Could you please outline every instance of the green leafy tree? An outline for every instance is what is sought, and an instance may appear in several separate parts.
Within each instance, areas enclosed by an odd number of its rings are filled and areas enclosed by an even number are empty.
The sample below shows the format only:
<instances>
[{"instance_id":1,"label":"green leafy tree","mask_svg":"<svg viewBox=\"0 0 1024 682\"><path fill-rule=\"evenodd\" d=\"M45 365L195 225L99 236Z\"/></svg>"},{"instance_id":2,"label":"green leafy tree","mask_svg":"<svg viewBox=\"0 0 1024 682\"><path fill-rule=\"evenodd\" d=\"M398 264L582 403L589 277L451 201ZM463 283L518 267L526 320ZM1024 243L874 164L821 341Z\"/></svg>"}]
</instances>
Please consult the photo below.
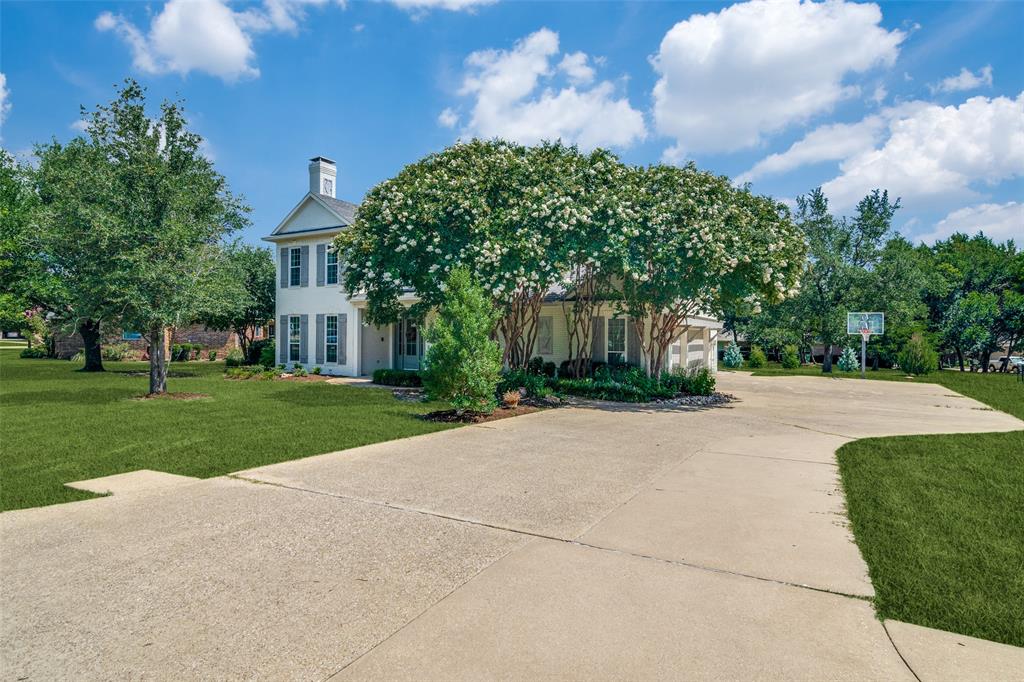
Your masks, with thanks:
<instances>
[{"instance_id":1,"label":"green leafy tree","mask_svg":"<svg viewBox=\"0 0 1024 682\"><path fill-rule=\"evenodd\" d=\"M501 349L490 337L498 314L490 298L482 287L474 283L467 268L458 268L451 273L443 288L444 298L439 307L436 318L428 329L427 338L430 344L426 358L426 368L423 374L423 384L427 398L449 402L457 411L492 412L496 404L495 393L501 370Z\"/></svg>"},{"instance_id":2,"label":"green leafy tree","mask_svg":"<svg viewBox=\"0 0 1024 682\"><path fill-rule=\"evenodd\" d=\"M141 330L150 347L150 394L166 393L167 362L164 338L168 329L227 314L239 299L238 283L222 246L223 237L246 225L248 208L229 192L225 180L201 152L201 138L188 130L181 103L164 101L156 118L147 116L144 89L129 79L109 105L99 106L88 118L87 132L103 168L102 185L95 189L95 221L111 230L110 258L117 262L107 272L118 293L114 299L126 327ZM105 292L97 300L109 300Z\"/></svg>"},{"instance_id":3,"label":"green leafy tree","mask_svg":"<svg viewBox=\"0 0 1024 682\"><path fill-rule=\"evenodd\" d=\"M732 187L727 178L700 171L691 164L683 168L662 165L635 169L629 186L639 214L635 225L624 231L619 272L622 283L620 311L630 316L640 342L647 375L660 376L670 345L687 331L690 319L699 314L715 314L746 301L756 314L763 303L777 303L796 293L806 246L784 205Z\"/></svg>"},{"instance_id":4,"label":"green leafy tree","mask_svg":"<svg viewBox=\"0 0 1024 682\"><path fill-rule=\"evenodd\" d=\"M103 371L101 345L103 325L119 323L125 307L125 279L133 266L123 255L133 248L135 236L131 226L113 218L110 205L124 199L118 196L115 160L97 137L95 130L90 130L88 138L77 137L66 144L55 141L37 146L35 153L39 162L34 176L39 203L35 216L37 231L30 248L43 273L33 279L33 288L40 292L43 304L63 327L80 333L84 346L84 371Z\"/></svg>"},{"instance_id":5,"label":"green leafy tree","mask_svg":"<svg viewBox=\"0 0 1024 682\"><path fill-rule=\"evenodd\" d=\"M891 201L886 191L874 190L859 202L851 218L832 216L825 194L819 188L797 199L797 221L807 237L809 249L799 300L792 308L797 314L797 327L804 332L813 332L814 339L825 347L822 372L831 372L834 348L847 340L845 316L848 311L866 309L887 311L893 304L891 296L895 291L901 296L915 289L909 279L914 273L884 266L888 245L892 241L891 221L900 204L899 200ZM902 253L903 245L893 244L890 260Z\"/></svg>"},{"instance_id":6,"label":"green leafy tree","mask_svg":"<svg viewBox=\"0 0 1024 682\"><path fill-rule=\"evenodd\" d=\"M232 286L226 294L237 294L237 300L228 300L221 311L214 310L203 321L212 329L232 331L238 337L241 352L248 362L256 362L258 358L253 358L251 350L256 330L274 316L276 291L275 266L271 252L267 249L245 244L236 244L229 245L225 250L225 266L230 273L231 280L241 286Z\"/></svg>"}]
</instances>

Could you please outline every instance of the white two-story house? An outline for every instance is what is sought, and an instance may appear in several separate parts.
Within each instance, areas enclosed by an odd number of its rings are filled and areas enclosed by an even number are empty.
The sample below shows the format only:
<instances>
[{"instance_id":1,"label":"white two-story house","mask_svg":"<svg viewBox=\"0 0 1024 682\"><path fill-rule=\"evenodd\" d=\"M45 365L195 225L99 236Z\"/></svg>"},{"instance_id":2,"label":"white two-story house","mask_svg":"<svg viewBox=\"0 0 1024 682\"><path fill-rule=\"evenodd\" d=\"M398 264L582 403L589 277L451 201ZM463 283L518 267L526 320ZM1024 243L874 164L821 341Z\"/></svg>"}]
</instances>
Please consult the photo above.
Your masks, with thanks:
<instances>
[{"instance_id":1,"label":"white two-story house","mask_svg":"<svg viewBox=\"0 0 1024 682\"><path fill-rule=\"evenodd\" d=\"M358 295L350 298L341 286L342 266L331 247L334 237L354 223L357 205L336 198L336 162L318 155L309 163L309 191L265 240L275 244L277 268L276 328L278 361L290 368L298 363L309 369L318 365L325 374L349 376L371 375L377 368L420 369L426 348L420 323L407 317L383 327L371 326L364 321L365 303ZM593 320L592 359L603 362L640 364L639 340L626 318L607 312ZM691 318L687 334L673 345L667 358L669 368L681 365L717 368L717 338L722 323L710 317ZM559 296L553 291L541 311L534 354L557 364L569 357L569 342L565 318ZM416 297L410 293L406 302L413 303Z\"/></svg>"}]
</instances>

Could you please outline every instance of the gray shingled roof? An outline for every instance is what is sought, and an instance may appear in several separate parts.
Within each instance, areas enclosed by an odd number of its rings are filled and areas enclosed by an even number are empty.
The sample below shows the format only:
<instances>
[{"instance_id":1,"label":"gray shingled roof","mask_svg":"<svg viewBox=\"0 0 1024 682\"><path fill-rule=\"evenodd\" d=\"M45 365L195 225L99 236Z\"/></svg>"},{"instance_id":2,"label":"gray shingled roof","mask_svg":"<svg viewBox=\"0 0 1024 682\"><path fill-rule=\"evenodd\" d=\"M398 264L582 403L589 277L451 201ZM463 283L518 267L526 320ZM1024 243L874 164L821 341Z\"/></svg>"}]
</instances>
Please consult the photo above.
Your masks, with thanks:
<instances>
[{"instance_id":1,"label":"gray shingled roof","mask_svg":"<svg viewBox=\"0 0 1024 682\"><path fill-rule=\"evenodd\" d=\"M322 194L317 194L317 197L325 203L336 213L343 218L345 225L350 225L354 223L356 210L359 207L355 204L334 198L328 195Z\"/></svg>"}]
</instances>

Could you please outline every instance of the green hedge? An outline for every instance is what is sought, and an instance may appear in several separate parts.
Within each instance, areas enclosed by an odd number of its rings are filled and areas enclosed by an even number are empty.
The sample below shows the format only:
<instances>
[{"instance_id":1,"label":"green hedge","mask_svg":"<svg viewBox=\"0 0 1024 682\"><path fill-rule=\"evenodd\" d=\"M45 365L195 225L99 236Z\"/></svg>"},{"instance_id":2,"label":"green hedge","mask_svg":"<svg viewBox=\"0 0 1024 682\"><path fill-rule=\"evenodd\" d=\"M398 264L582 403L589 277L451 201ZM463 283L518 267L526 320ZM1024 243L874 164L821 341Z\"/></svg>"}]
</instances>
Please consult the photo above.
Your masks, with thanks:
<instances>
[{"instance_id":1,"label":"green hedge","mask_svg":"<svg viewBox=\"0 0 1024 682\"><path fill-rule=\"evenodd\" d=\"M422 387L422 379L418 371L406 370L384 369L378 369L373 372L373 382L378 384L391 386L404 387Z\"/></svg>"}]
</instances>

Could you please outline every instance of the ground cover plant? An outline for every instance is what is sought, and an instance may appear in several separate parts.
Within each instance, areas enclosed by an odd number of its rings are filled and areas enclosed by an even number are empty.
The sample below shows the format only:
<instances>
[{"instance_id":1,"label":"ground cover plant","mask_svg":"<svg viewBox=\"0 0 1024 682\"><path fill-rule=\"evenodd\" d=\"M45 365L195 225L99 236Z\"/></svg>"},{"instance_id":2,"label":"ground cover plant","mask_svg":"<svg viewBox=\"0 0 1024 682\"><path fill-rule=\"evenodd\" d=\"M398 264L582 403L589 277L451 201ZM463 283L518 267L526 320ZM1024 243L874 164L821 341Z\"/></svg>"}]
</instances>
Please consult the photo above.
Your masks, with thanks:
<instances>
[{"instance_id":1,"label":"ground cover plant","mask_svg":"<svg viewBox=\"0 0 1024 682\"><path fill-rule=\"evenodd\" d=\"M7 510L87 499L94 495L64 487L64 483L146 468L188 476L208 477L266 464L439 430L450 426L423 420L417 416L439 408L437 404L397 401L388 392L321 382L225 380L223 362L174 363L169 380L172 391L210 396L201 400L134 400L148 391L148 365L140 362L107 362L105 373L85 373L66 360L20 360L16 349L0 350L0 506Z\"/></svg>"},{"instance_id":2,"label":"ground cover plant","mask_svg":"<svg viewBox=\"0 0 1024 682\"><path fill-rule=\"evenodd\" d=\"M1024 647L1024 581L1020 570L1024 563L1024 505L1020 502L1024 483L1024 431L1000 433L911 436L862 439L844 445L837 454L854 535L869 569L876 594L875 603L879 616ZM1024 384L1009 374L986 374L943 370L912 378L900 370L867 371L867 379L937 384L1024 419ZM823 376L816 365L788 371L773 363L755 372L755 376L786 375Z\"/></svg>"}]
</instances>

